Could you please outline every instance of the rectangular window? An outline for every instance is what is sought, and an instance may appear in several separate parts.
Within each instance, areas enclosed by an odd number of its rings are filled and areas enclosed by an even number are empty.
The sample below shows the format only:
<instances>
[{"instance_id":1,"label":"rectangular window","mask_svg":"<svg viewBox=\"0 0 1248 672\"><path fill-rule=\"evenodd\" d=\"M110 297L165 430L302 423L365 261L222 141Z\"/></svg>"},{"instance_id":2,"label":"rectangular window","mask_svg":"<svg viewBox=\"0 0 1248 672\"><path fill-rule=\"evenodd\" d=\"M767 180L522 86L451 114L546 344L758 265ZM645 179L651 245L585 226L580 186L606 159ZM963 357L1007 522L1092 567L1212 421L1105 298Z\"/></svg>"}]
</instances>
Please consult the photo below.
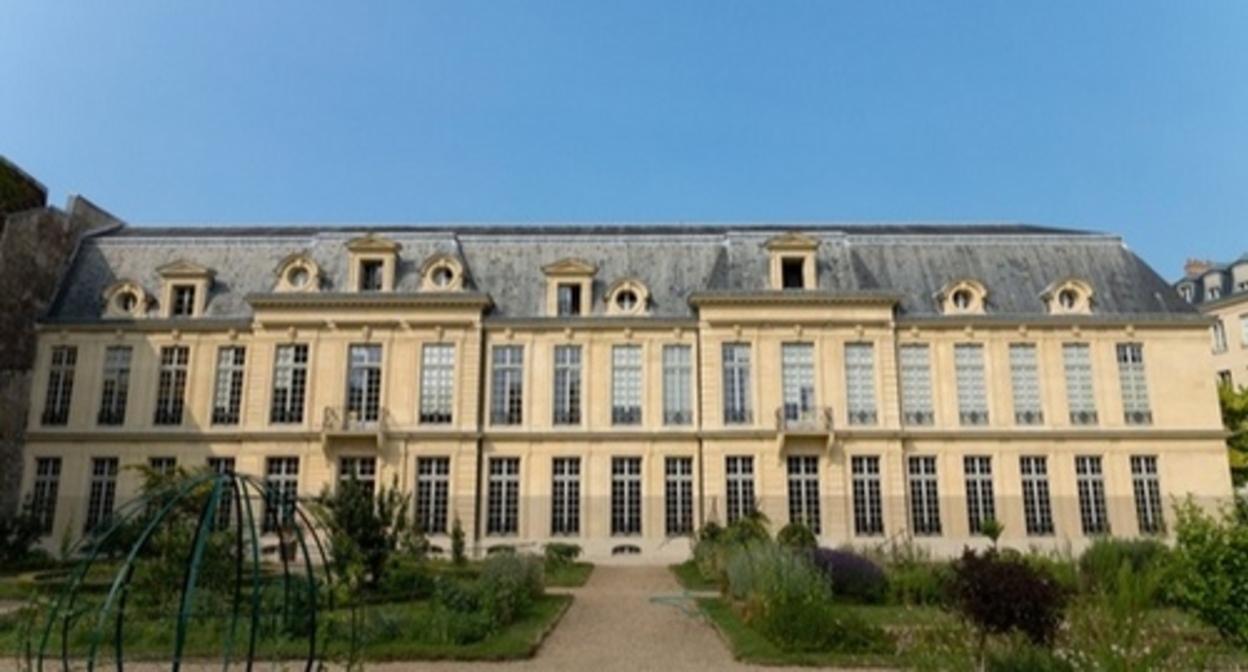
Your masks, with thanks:
<instances>
[{"instance_id":1,"label":"rectangular window","mask_svg":"<svg viewBox=\"0 0 1248 672\"><path fill-rule=\"evenodd\" d=\"M1117 358L1125 424L1131 425L1152 425L1152 415L1149 400L1143 357L1143 345L1138 343L1125 343L1116 345Z\"/></svg>"},{"instance_id":2,"label":"rectangular window","mask_svg":"<svg viewBox=\"0 0 1248 672\"><path fill-rule=\"evenodd\" d=\"M688 425L692 423L692 348L687 345L664 345L663 350L663 387L664 425Z\"/></svg>"},{"instance_id":3,"label":"rectangular window","mask_svg":"<svg viewBox=\"0 0 1248 672\"><path fill-rule=\"evenodd\" d=\"M937 471L937 461L935 456L913 456L908 458L908 470L910 495L911 525L915 535L926 536L939 536L942 532Z\"/></svg>"},{"instance_id":4,"label":"rectangular window","mask_svg":"<svg viewBox=\"0 0 1248 672\"><path fill-rule=\"evenodd\" d=\"M1162 502L1156 456L1130 456L1135 506L1140 534L1159 534L1165 531L1164 511Z\"/></svg>"},{"instance_id":5,"label":"rectangular window","mask_svg":"<svg viewBox=\"0 0 1248 672\"><path fill-rule=\"evenodd\" d=\"M361 260L359 268L359 290L373 292L382 290L383 286L383 276L384 262L381 260Z\"/></svg>"},{"instance_id":6,"label":"rectangular window","mask_svg":"<svg viewBox=\"0 0 1248 672\"><path fill-rule=\"evenodd\" d=\"M1098 456L1077 456L1075 459L1080 515L1083 534L1088 535L1110 534L1110 527L1107 511L1102 468L1102 459Z\"/></svg>"},{"instance_id":7,"label":"rectangular window","mask_svg":"<svg viewBox=\"0 0 1248 672\"><path fill-rule=\"evenodd\" d=\"M856 456L851 458L854 527L855 535L862 536L878 536L884 534L880 472L880 461L878 456Z\"/></svg>"},{"instance_id":8,"label":"rectangular window","mask_svg":"<svg viewBox=\"0 0 1248 672\"><path fill-rule=\"evenodd\" d=\"M449 506L449 477L450 459L446 457L422 457L416 459L416 468L417 474L415 500L416 509L415 518L422 534L446 534L448 530Z\"/></svg>"},{"instance_id":9,"label":"rectangular window","mask_svg":"<svg viewBox=\"0 0 1248 672\"><path fill-rule=\"evenodd\" d=\"M724 424L749 424L753 422L750 387L751 367L751 349L748 343L725 343L722 347L723 387L723 404Z\"/></svg>"},{"instance_id":10,"label":"rectangular window","mask_svg":"<svg viewBox=\"0 0 1248 672\"><path fill-rule=\"evenodd\" d=\"M424 344L422 352L421 387L420 406L420 423L425 424L450 424L453 420L455 349L454 344Z\"/></svg>"},{"instance_id":11,"label":"rectangular window","mask_svg":"<svg viewBox=\"0 0 1248 672\"><path fill-rule=\"evenodd\" d=\"M353 426L358 423L376 423L380 417L380 395L382 379L382 370L381 366L382 350L380 345L369 344L365 345L350 345L349 350L349 359L347 401L347 421Z\"/></svg>"},{"instance_id":12,"label":"rectangular window","mask_svg":"<svg viewBox=\"0 0 1248 672\"><path fill-rule=\"evenodd\" d=\"M641 490L641 457L615 457L611 459L612 479L611 502L611 535L616 536L640 535L642 531Z\"/></svg>"},{"instance_id":13,"label":"rectangular window","mask_svg":"<svg viewBox=\"0 0 1248 672\"><path fill-rule=\"evenodd\" d=\"M219 501L213 529L222 530L230 528L234 520L236 490L232 481L227 484ZM208 470L216 475L229 474L235 474L235 458L213 458L209 457L207 461Z\"/></svg>"},{"instance_id":14,"label":"rectangular window","mask_svg":"<svg viewBox=\"0 0 1248 672\"><path fill-rule=\"evenodd\" d=\"M612 347L612 425L639 425L642 421L642 404L641 400L642 378L642 354L641 347L636 345L617 345Z\"/></svg>"},{"instance_id":15,"label":"rectangular window","mask_svg":"<svg viewBox=\"0 0 1248 672\"><path fill-rule=\"evenodd\" d=\"M303 422L307 378L308 346L304 344L282 345L276 347L270 419L271 423L299 423Z\"/></svg>"},{"instance_id":16,"label":"rectangular window","mask_svg":"<svg viewBox=\"0 0 1248 672\"><path fill-rule=\"evenodd\" d=\"M781 258L781 265L782 287L785 289L803 289L805 286L805 277L804 270L805 260L801 258Z\"/></svg>"},{"instance_id":17,"label":"rectangular window","mask_svg":"<svg viewBox=\"0 0 1248 672\"><path fill-rule=\"evenodd\" d=\"M490 458L488 466L487 517L486 534L497 536L518 535L519 488L520 482L520 458L508 458Z\"/></svg>"},{"instance_id":18,"label":"rectangular window","mask_svg":"<svg viewBox=\"0 0 1248 672\"><path fill-rule=\"evenodd\" d=\"M1047 458L1042 456L1020 456L1020 466L1026 533L1031 536L1048 536L1054 534L1054 527L1050 496L1049 478L1047 468Z\"/></svg>"},{"instance_id":19,"label":"rectangular window","mask_svg":"<svg viewBox=\"0 0 1248 672\"><path fill-rule=\"evenodd\" d=\"M1226 331L1224 322L1219 318L1212 326L1212 348L1215 354L1225 352L1228 348Z\"/></svg>"},{"instance_id":20,"label":"rectangular window","mask_svg":"<svg viewBox=\"0 0 1248 672\"><path fill-rule=\"evenodd\" d=\"M518 425L522 423L523 413L523 357L524 351L522 346L492 346L492 377L491 422L496 425Z\"/></svg>"},{"instance_id":21,"label":"rectangular window","mask_svg":"<svg viewBox=\"0 0 1248 672\"><path fill-rule=\"evenodd\" d=\"M582 288L580 283L559 283L556 288L557 312L557 316L576 316L582 314L581 292Z\"/></svg>"},{"instance_id":22,"label":"rectangular window","mask_svg":"<svg viewBox=\"0 0 1248 672\"><path fill-rule=\"evenodd\" d=\"M1230 386L1233 382L1232 373L1228 370L1219 370L1216 374L1217 382L1219 386Z\"/></svg>"},{"instance_id":23,"label":"rectangular window","mask_svg":"<svg viewBox=\"0 0 1248 672\"><path fill-rule=\"evenodd\" d=\"M726 474L726 519L729 524L753 512L755 508L754 487L754 466L752 457L744 456L730 456L725 458Z\"/></svg>"},{"instance_id":24,"label":"rectangular window","mask_svg":"<svg viewBox=\"0 0 1248 672\"><path fill-rule=\"evenodd\" d=\"M1036 345L1028 343L1014 343L1009 345L1009 354L1012 392L1014 408L1014 420L1016 425L1041 425L1044 420L1039 382Z\"/></svg>"},{"instance_id":25,"label":"rectangular window","mask_svg":"<svg viewBox=\"0 0 1248 672\"><path fill-rule=\"evenodd\" d=\"M964 470L967 505L968 529L971 534L980 534L983 530L983 523L988 520L996 520L991 458L987 456L966 456L964 460Z\"/></svg>"},{"instance_id":26,"label":"rectangular window","mask_svg":"<svg viewBox=\"0 0 1248 672\"><path fill-rule=\"evenodd\" d=\"M580 533L580 487L581 459L576 457L554 458L552 464L552 507L551 530L552 536L574 536Z\"/></svg>"},{"instance_id":27,"label":"rectangular window","mask_svg":"<svg viewBox=\"0 0 1248 672\"><path fill-rule=\"evenodd\" d=\"M989 416L985 380L983 349L981 344L961 343L954 346L955 373L959 414L959 423L964 426L980 426L989 424Z\"/></svg>"},{"instance_id":28,"label":"rectangular window","mask_svg":"<svg viewBox=\"0 0 1248 672\"><path fill-rule=\"evenodd\" d=\"M689 457L666 457L665 462L665 534L670 537L691 534L694 528L693 513L693 460Z\"/></svg>"},{"instance_id":29,"label":"rectangular window","mask_svg":"<svg viewBox=\"0 0 1248 672\"><path fill-rule=\"evenodd\" d=\"M338 477L340 485L353 480L359 484L372 497L376 492L376 459L371 457L342 457L339 461Z\"/></svg>"},{"instance_id":30,"label":"rectangular window","mask_svg":"<svg viewBox=\"0 0 1248 672\"><path fill-rule=\"evenodd\" d=\"M193 316L195 312L196 287L193 285L174 285L172 288L172 297L171 316L178 317Z\"/></svg>"},{"instance_id":31,"label":"rectangular window","mask_svg":"<svg viewBox=\"0 0 1248 672\"><path fill-rule=\"evenodd\" d=\"M929 345L924 344L910 344L899 347L899 357L902 411L904 425L929 426L934 424L934 419Z\"/></svg>"},{"instance_id":32,"label":"rectangular window","mask_svg":"<svg viewBox=\"0 0 1248 672\"><path fill-rule=\"evenodd\" d=\"M244 382L246 348L241 346L226 346L218 349L218 353L213 408L211 420L214 425L238 425L240 420L241 398Z\"/></svg>"},{"instance_id":33,"label":"rectangular window","mask_svg":"<svg viewBox=\"0 0 1248 672\"><path fill-rule=\"evenodd\" d=\"M1239 316L1240 336L1240 341L1241 347L1248 347L1248 314L1243 314Z\"/></svg>"},{"instance_id":34,"label":"rectangular window","mask_svg":"<svg viewBox=\"0 0 1248 672\"><path fill-rule=\"evenodd\" d=\"M783 408L783 419L785 426L812 426L818 424L819 416L816 406L814 380L813 343L782 343L781 349Z\"/></svg>"},{"instance_id":35,"label":"rectangular window","mask_svg":"<svg viewBox=\"0 0 1248 672\"><path fill-rule=\"evenodd\" d=\"M67 424L71 403L77 354L77 346L57 346L52 348L51 353L48 384L42 421L44 426L61 426Z\"/></svg>"},{"instance_id":36,"label":"rectangular window","mask_svg":"<svg viewBox=\"0 0 1248 672\"><path fill-rule=\"evenodd\" d=\"M873 425L877 423L877 416L875 392L874 345L870 343L846 343L845 348L845 370L847 390L848 425Z\"/></svg>"},{"instance_id":37,"label":"rectangular window","mask_svg":"<svg viewBox=\"0 0 1248 672\"><path fill-rule=\"evenodd\" d=\"M53 528L59 491L59 480L63 461L58 457L51 458L37 458L31 500L31 512L38 522L40 532L45 536L53 533Z\"/></svg>"},{"instance_id":38,"label":"rectangular window","mask_svg":"<svg viewBox=\"0 0 1248 672\"><path fill-rule=\"evenodd\" d=\"M292 524L296 505L298 500L298 484L299 458L281 457L283 458L266 458L266 487L263 528L265 532L275 532L281 527Z\"/></svg>"},{"instance_id":39,"label":"rectangular window","mask_svg":"<svg viewBox=\"0 0 1248 672\"><path fill-rule=\"evenodd\" d=\"M148 465L149 469L153 474L161 476L168 476L175 473L177 466L177 461L175 457L151 457L148 461Z\"/></svg>"},{"instance_id":40,"label":"rectangular window","mask_svg":"<svg viewBox=\"0 0 1248 672\"><path fill-rule=\"evenodd\" d=\"M818 456L789 456L787 460L788 486L788 510L790 522L806 525L815 535L821 534L821 513L820 509Z\"/></svg>"},{"instance_id":41,"label":"rectangular window","mask_svg":"<svg viewBox=\"0 0 1248 672\"><path fill-rule=\"evenodd\" d=\"M93 458L87 509L83 532L90 533L106 522L112 514L114 509L116 492L116 484L119 462L117 458Z\"/></svg>"},{"instance_id":42,"label":"rectangular window","mask_svg":"<svg viewBox=\"0 0 1248 672\"><path fill-rule=\"evenodd\" d=\"M158 375L157 397L153 425L181 425L185 404L185 395L189 357L189 348L185 346L163 346L160 351L160 367Z\"/></svg>"},{"instance_id":43,"label":"rectangular window","mask_svg":"<svg viewBox=\"0 0 1248 672\"><path fill-rule=\"evenodd\" d=\"M553 425L578 425L581 421L581 376L582 348L578 345L555 346L554 397Z\"/></svg>"},{"instance_id":44,"label":"rectangular window","mask_svg":"<svg viewBox=\"0 0 1248 672\"><path fill-rule=\"evenodd\" d=\"M101 401L97 419L98 424L104 426L115 426L124 424L127 403L132 351L131 346L109 346L105 351Z\"/></svg>"},{"instance_id":45,"label":"rectangular window","mask_svg":"<svg viewBox=\"0 0 1248 672\"><path fill-rule=\"evenodd\" d=\"M1089 346L1085 343L1067 343L1062 346L1069 413L1069 420L1072 425L1095 425L1098 421L1094 395L1092 371Z\"/></svg>"}]
</instances>

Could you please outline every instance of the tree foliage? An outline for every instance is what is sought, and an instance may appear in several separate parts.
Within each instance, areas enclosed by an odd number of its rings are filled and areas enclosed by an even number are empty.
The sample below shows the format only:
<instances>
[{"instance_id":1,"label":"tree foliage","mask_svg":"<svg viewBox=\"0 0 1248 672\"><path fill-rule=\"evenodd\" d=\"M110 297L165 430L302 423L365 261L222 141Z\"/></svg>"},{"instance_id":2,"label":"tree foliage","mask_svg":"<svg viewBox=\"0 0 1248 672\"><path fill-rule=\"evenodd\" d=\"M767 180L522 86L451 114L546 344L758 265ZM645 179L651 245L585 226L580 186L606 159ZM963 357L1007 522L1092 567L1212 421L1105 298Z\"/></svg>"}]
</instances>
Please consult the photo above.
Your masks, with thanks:
<instances>
[{"instance_id":1,"label":"tree foliage","mask_svg":"<svg viewBox=\"0 0 1248 672\"><path fill-rule=\"evenodd\" d=\"M1248 520L1237 510L1225 510L1214 516L1189 501L1177 507L1176 544L1174 555L1177 570L1172 590L1178 600L1201 620L1214 628L1228 641L1240 646L1248 646L1248 562Z\"/></svg>"},{"instance_id":2,"label":"tree foliage","mask_svg":"<svg viewBox=\"0 0 1248 672\"><path fill-rule=\"evenodd\" d=\"M1223 425L1231 433L1227 440L1231 466L1237 483L1248 481L1248 387L1242 386L1236 388L1229 384L1219 385L1219 396Z\"/></svg>"},{"instance_id":3,"label":"tree foliage","mask_svg":"<svg viewBox=\"0 0 1248 672\"><path fill-rule=\"evenodd\" d=\"M357 569L363 572L361 578L366 586L374 589L382 582L391 554L402 548L415 548L421 545L409 523L409 497L398 489L397 479L388 487L383 486L374 494L369 486L353 478L339 484L337 491L322 494L319 501L324 511L324 521L330 530L333 562L339 576L348 576Z\"/></svg>"},{"instance_id":4,"label":"tree foliage","mask_svg":"<svg viewBox=\"0 0 1248 672\"><path fill-rule=\"evenodd\" d=\"M1039 568L1028 564L1021 556L1007 555L992 548L980 554L968 549L953 567L953 574L949 587L950 604L979 631L981 652L987 635L1020 632L1036 645L1050 646L1062 621L1067 597L1055 579Z\"/></svg>"}]
</instances>

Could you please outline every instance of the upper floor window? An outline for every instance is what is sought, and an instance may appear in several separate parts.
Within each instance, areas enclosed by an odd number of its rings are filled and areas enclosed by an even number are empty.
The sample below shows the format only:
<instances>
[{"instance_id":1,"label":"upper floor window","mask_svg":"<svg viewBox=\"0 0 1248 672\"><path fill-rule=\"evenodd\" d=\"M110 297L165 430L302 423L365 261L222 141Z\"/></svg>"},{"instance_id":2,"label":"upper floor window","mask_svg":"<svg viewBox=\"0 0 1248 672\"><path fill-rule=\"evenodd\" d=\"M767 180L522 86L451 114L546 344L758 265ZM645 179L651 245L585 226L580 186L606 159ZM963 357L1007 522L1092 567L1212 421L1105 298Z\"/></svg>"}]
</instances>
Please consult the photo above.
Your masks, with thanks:
<instances>
[{"instance_id":1,"label":"upper floor window","mask_svg":"<svg viewBox=\"0 0 1248 672\"><path fill-rule=\"evenodd\" d=\"M453 421L454 387L455 345L447 343L429 344L423 345L422 352L420 411L420 423L425 424L448 424Z\"/></svg>"},{"instance_id":2,"label":"upper floor window","mask_svg":"<svg viewBox=\"0 0 1248 672\"><path fill-rule=\"evenodd\" d=\"M157 384L157 396L153 424L158 425L178 425L182 423L185 401L185 396L189 358L189 348L185 346L163 346L160 351L160 365Z\"/></svg>"},{"instance_id":3,"label":"upper floor window","mask_svg":"<svg viewBox=\"0 0 1248 672\"><path fill-rule=\"evenodd\" d=\"M246 348L242 346L226 346L218 349L217 366L211 423L217 425L236 425L240 422L241 399L244 383Z\"/></svg>"},{"instance_id":4,"label":"upper floor window","mask_svg":"<svg viewBox=\"0 0 1248 672\"><path fill-rule=\"evenodd\" d=\"M120 425L124 423L128 397L129 378L131 366L132 350L131 346L111 346L105 349L101 399L97 419L98 425L109 426Z\"/></svg>"},{"instance_id":5,"label":"upper floor window","mask_svg":"<svg viewBox=\"0 0 1248 672\"><path fill-rule=\"evenodd\" d=\"M1228 349L1226 332L1224 322L1220 319L1218 319L1212 326L1212 348L1215 353L1220 353L1224 352Z\"/></svg>"},{"instance_id":6,"label":"upper floor window","mask_svg":"<svg viewBox=\"0 0 1248 672\"><path fill-rule=\"evenodd\" d=\"M349 253L350 265L349 286L360 292L386 292L394 290L398 254L401 248L400 244L375 234L369 234L349 241L346 245Z\"/></svg>"},{"instance_id":7,"label":"upper floor window","mask_svg":"<svg viewBox=\"0 0 1248 672\"><path fill-rule=\"evenodd\" d=\"M582 348L578 345L564 345L554 347L555 369L554 367L553 425L576 425L581 423L581 380Z\"/></svg>"},{"instance_id":8,"label":"upper floor window","mask_svg":"<svg viewBox=\"0 0 1248 672\"><path fill-rule=\"evenodd\" d=\"M750 345L746 343L725 343L722 347L723 379L723 423L728 424L748 424L753 421L750 388Z\"/></svg>"},{"instance_id":9,"label":"upper floor window","mask_svg":"<svg viewBox=\"0 0 1248 672\"><path fill-rule=\"evenodd\" d=\"M642 351L639 345L615 345L612 349L612 425L639 425L642 421Z\"/></svg>"},{"instance_id":10,"label":"upper floor window","mask_svg":"<svg viewBox=\"0 0 1248 672\"><path fill-rule=\"evenodd\" d=\"M193 316L195 313L196 286L192 285L182 285L173 285L172 292L172 302L170 314L175 317L186 316Z\"/></svg>"},{"instance_id":11,"label":"upper floor window","mask_svg":"<svg viewBox=\"0 0 1248 672\"><path fill-rule=\"evenodd\" d=\"M77 354L77 346L55 346L51 351L48 384L42 421L44 426L58 426L67 424L71 405Z\"/></svg>"},{"instance_id":12,"label":"upper floor window","mask_svg":"<svg viewBox=\"0 0 1248 672\"><path fill-rule=\"evenodd\" d=\"M1143 357L1143 345L1138 343L1123 343L1116 346L1117 361L1118 365L1125 423L1131 425L1148 425L1152 423L1152 415L1150 407Z\"/></svg>"},{"instance_id":13,"label":"upper floor window","mask_svg":"<svg viewBox=\"0 0 1248 672\"><path fill-rule=\"evenodd\" d=\"M518 425L522 423L523 413L523 374L524 350L522 346L511 346L495 345L492 350L492 374L491 423L498 425Z\"/></svg>"},{"instance_id":14,"label":"upper floor window","mask_svg":"<svg viewBox=\"0 0 1248 672\"><path fill-rule=\"evenodd\" d=\"M1211 286L1207 288L1207 296L1209 300L1213 300L1217 299L1221 297L1221 288L1217 286Z\"/></svg>"},{"instance_id":15,"label":"upper floor window","mask_svg":"<svg viewBox=\"0 0 1248 672\"><path fill-rule=\"evenodd\" d=\"M207 294L215 272L198 264L185 260L179 260L163 266L157 270L164 280L162 299L165 307L163 316L172 318L202 315L205 309ZM134 290L122 290L117 296L122 296Z\"/></svg>"},{"instance_id":16,"label":"upper floor window","mask_svg":"<svg viewBox=\"0 0 1248 672\"><path fill-rule=\"evenodd\" d=\"M1219 386L1230 386L1233 382L1232 373L1228 370L1219 370L1216 375Z\"/></svg>"},{"instance_id":17,"label":"upper floor window","mask_svg":"<svg viewBox=\"0 0 1248 672\"><path fill-rule=\"evenodd\" d=\"M972 426L987 425L989 421L983 353L983 345L974 343L961 343L954 346L955 373L960 424Z\"/></svg>"},{"instance_id":18,"label":"upper floor window","mask_svg":"<svg viewBox=\"0 0 1248 672\"><path fill-rule=\"evenodd\" d=\"M1194 295L1194 291L1192 285L1181 285L1179 289L1180 296L1185 300L1189 302L1193 301Z\"/></svg>"},{"instance_id":19,"label":"upper floor window","mask_svg":"<svg viewBox=\"0 0 1248 672\"><path fill-rule=\"evenodd\" d=\"M816 256L819 241L807 235L795 232L791 232L771 239L765 245L770 255L770 288L785 290L813 289L817 287Z\"/></svg>"},{"instance_id":20,"label":"upper floor window","mask_svg":"<svg viewBox=\"0 0 1248 672\"><path fill-rule=\"evenodd\" d=\"M275 352L275 359L270 414L270 423L301 423L303 419L307 380L308 346L304 344L278 345Z\"/></svg>"},{"instance_id":21,"label":"upper floor window","mask_svg":"<svg viewBox=\"0 0 1248 672\"><path fill-rule=\"evenodd\" d=\"M358 289L361 291L381 291L383 287L383 277L384 261L375 259L366 259L360 261L359 272L359 284Z\"/></svg>"},{"instance_id":22,"label":"upper floor window","mask_svg":"<svg viewBox=\"0 0 1248 672\"><path fill-rule=\"evenodd\" d=\"M799 257L781 257L781 277L783 289L801 289L805 288L805 266L806 260Z\"/></svg>"},{"instance_id":23,"label":"upper floor window","mask_svg":"<svg viewBox=\"0 0 1248 672\"><path fill-rule=\"evenodd\" d=\"M547 314L558 316L578 316L588 314L591 302L592 280L598 268L582 260L568 258L543 266L543 271L547 277L548 292L547 297Z\"/></svg>"},{"instance_id":24,"label":"upper floor window","mask_svg":"<svg viewBox=\"0 0 1248 672\"><path fill-rule=\"evenodd\" d=\"M783 419L786 425L809 425L818 421L816 405L814 381L814 346L809 343L782 343L781 349L783 408Z\"/></svg>"},{"instance_id":25,"label":"upper floor window","mask_svg":"<svg viewBox=\"0 0 1248 672\"><path fill-rule=\"evenodd\" d=\"M347 421L353 423L375 423L379 421L381 412L380 401L382 378L382 346L377 344L356 344L349 347L347 406Z\"/></svg>"},{"instance_id":26,"label":"upper floor window","mask_svg":"<svg viewBox=\"0 0 1248 672\"><path fill-rule=\"evenodd\" d=\"M845 366L848 425L875 425L878 420L875 391L874 347L873 343L846 343L845 348Z\"/></svg>"},{"instance_id":27,"label":"upper floor window","mask_svg":"<svg viewBox=\"0 0 1248 672\"><path fill-rule=\"evenodd\" d=\"M664 425L687 425L692 423L692 348L687 345L664 345L663 350L663 389Z\"/></svg>"},{"instance_id":28,"label":"upper floor window","mask_svg":"<svg viewBox=\"0 0 1248 672\"><path fill-rule=\"evenodd\" d=\"M557 315L562 316L576 316L582 314L582 300L581 293L582 287L580 283L560 283L557 287Z\"/></svg>"},{"instance_id":29,"label":"upper floor window","mask_svg":"<svg viewBox=\"0 0 1248 672\"><path fill-rule=\"evenodd\" d=\"M1043 414L1036 351L1036 345L1029 343L1011 343L1009 347L1011 386L1014 408L1014 420L1016 425L1037 425L1043 423Z\"/></svg>"},{"instance_id":30,"label":"upper floor window","mask_svg":"<svg viewBox=\"0 0 1248 672\"><path fill-rule=\"evenodd\" d=\"M908 425L933 425L934 421L929 345L925 344L906 344L899 348L901 396L903 422Z\"/></svg>"},{"instance_id":31,"label":"upper floor window","mask_svg":"<svg viewBox=\"0 0 1248 672\"><path fill-rule=\"evenodd\" d=\"M1062 348L1069 414L1069 420L1072 425L1097 425L1097 414L1093 384L1092 366L1089 346L1085 343L1065 343Z\"/></svg>"}]
</instances>

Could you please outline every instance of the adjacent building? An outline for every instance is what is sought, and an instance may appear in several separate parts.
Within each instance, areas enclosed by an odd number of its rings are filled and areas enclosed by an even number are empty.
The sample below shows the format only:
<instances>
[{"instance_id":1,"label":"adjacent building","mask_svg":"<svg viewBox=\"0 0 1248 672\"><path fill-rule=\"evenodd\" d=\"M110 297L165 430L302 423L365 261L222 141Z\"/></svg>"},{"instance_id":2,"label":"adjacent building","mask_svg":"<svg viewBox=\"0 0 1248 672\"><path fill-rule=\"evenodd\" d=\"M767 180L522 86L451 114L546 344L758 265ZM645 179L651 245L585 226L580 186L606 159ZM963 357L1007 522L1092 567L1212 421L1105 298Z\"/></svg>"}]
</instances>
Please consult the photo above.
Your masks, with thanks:
<instances>
[{"instance_id":1,"label":"adjacent building","mask_svg":"<svg viewBox=\"0 0 1248 672\"><path fill-rule=\"evenodd\" d=\"M908 539L947 554L972 541L988 518L1005 523L1004 544L1064 547L1098 535L1164 534L1173 497L1214 503L1232 492L1213 379L1207 375L1209 321L1114 236L1028 226L802 226L577 226L326 228L114 228L85 238L45 319L40 321L24 482L52 536L92 529L139 486L133 465L231 470L253 474L287 495L312 496L349 477L410 492L418 525L443 549L458 518L476 550L565 540L581 544L592 558L626 553L664 560L688 553L687 536L705 521L730 522L758 505L777 528L791 520L809 524L825 544L883 545Z\"/></svg>"},{"instance_id":2,"label":"adjacent building","mask_svg":"<svg viewBox=\"0 0 1248 672\"><path fill-rule=\"evenodd\" d=\"M1211 327L1212 368L1219 383L1237 387L1248 386L1248 253L1227 264L1190 259L1185 266L1184 277L1173 285L1181 296L1215 321Z\"/></svg>"}]
</instances>

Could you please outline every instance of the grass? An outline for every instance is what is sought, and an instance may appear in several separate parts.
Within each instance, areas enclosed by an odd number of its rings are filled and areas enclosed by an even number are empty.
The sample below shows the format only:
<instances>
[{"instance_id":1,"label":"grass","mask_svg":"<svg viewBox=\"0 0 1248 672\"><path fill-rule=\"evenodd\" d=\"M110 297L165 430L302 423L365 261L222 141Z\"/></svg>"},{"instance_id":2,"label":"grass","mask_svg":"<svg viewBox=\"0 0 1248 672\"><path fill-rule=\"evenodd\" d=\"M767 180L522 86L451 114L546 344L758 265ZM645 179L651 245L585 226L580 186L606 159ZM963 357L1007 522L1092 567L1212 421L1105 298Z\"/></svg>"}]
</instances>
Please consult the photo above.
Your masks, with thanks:
<instances>
[{"instance_id":1,"label":"grass","mask_svg":"<svg viewBox=\"0 0 1248 672\"><path fill-rule=\"evenodd\" d=\"M580 587L585 585L593 571L594 564L586 562L574 562L563 565L552 567L548 565L545 569L545 582L548 587L560 587L565 588Z\"/></svg>"},{"instance_id":2,"label":"grass","mask_svg":"<svg viewBox=\"0 0 1248 672\"><path fill-rule=\"evenodd\" d=\"M901 660L895 656L810 652L789 652L781 649L742 621L725 600L718 598L703 598L697 600L699 607L727 643L736 659L746 663L762 665L836 667L895 667Z\"/></svg>"},{"instance_id":3,"label":"grass","mask_svg":"<svg viewBox=\"0 0 1248 672\"><path fill-rule=\"evenodd\" d=\"M670 571L674 574L679 584L687 590L698 591L716 591L720 588L717 583L704 577L693 560L669 566Z\"/></svg>"}]
</instances>

